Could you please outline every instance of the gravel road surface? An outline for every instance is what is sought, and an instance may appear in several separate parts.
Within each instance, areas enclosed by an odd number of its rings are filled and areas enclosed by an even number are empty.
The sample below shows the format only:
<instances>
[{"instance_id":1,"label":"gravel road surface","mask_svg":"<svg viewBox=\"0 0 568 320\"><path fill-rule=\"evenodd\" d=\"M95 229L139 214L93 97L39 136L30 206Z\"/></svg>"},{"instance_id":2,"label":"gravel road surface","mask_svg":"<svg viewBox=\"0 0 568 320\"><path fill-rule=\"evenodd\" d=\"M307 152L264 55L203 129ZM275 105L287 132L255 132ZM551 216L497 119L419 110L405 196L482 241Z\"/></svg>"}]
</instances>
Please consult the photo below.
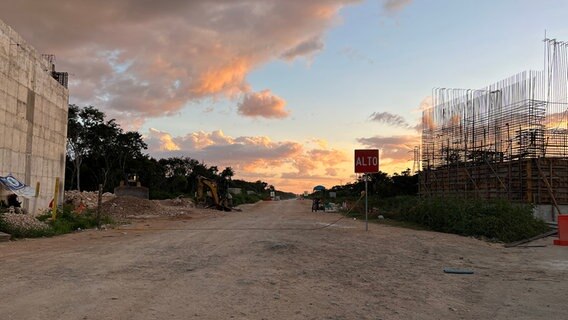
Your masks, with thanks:
<instances>
[{"instance_id":1,"label":"gravel road surface","mask_svg":"<svg viewBox=\"0 0 568 320\"><path fill-rule=\"evenodd\" d=\"M311 213L309 201L289 200L257 203L241 212L196 214L189 217L141 219L118 230L86 231L48 239L19 240L0 244L0 314L2 319L332 319L568 319L568 247L551 246L552 238L530 243L547 247L510 248L460 236L371 224L368 232L364 232L364 222L344 219L331 226L326 225L339 219L341 215L330 213ZM445 267L474 270L472 275L445 274Z\"/></svg>"}]
</instances>

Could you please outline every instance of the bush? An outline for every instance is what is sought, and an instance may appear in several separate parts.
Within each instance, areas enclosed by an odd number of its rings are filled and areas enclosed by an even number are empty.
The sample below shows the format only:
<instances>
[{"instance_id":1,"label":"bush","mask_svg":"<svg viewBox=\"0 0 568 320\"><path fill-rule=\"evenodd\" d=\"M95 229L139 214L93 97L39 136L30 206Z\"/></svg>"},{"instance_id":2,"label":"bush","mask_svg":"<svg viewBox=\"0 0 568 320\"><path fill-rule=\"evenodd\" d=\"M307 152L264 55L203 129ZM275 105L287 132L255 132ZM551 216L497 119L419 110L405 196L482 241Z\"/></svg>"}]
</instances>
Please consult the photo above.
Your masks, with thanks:
<instances>
[{"instance_id":1,"label":"bush","mask_svg":"<svg viewBox=\"0 0 568 320\"><path fill-rule=\"evenodd\" d=\"M79 214L73 211L73 206L65 205L57 209L57 215L55 220L51 220L52 215L51 212L47 212L37 218L41 221L46 221L53 230L56 235L68 233L81 229L87 229L96 227L98 224L96 213L96 211L88 209ZM105 215L101 215L101 224L107 224L112 223L111 219Z\"/></svg>"},{"instance_id":2,"label":"bush","mask_svg":"<svg viewBox=\"0 0 568 320\"><path fill-rule=\"evenodd\" d=\"M262 200L261 196L257 194L250 194L242 193L240 194L232 195L232 201L234 206L238 206L238 205L250 203L255 203L261 200Z\"/></svg>"},{"instance_id":3,"label":"bush","mask_svg":"<svg viewBox=\"0 0 568 320\"><path fill-rule=\"evenodd\" d=\"M533 217L531 206L522 204L514 204L504 200L490 200L455 198L416 198L412 200L402 198L384 206L385 216L398 220L413 222L427 227L436 231L459 234L466 236L485 237L505 242L512 242L528 238L545 232L549 229L544 222Z\"/></svg>"}]
</instances>

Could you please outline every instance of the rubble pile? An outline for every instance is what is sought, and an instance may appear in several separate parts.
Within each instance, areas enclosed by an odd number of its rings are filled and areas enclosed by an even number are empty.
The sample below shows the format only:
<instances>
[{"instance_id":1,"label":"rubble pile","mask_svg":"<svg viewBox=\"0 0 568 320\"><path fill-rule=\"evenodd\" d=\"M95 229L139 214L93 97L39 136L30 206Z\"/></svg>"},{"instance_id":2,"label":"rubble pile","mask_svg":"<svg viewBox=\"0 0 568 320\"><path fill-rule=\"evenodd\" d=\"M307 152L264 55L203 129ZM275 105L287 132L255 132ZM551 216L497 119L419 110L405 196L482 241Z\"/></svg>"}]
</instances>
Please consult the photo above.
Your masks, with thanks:
<instances>
[{"instance_id":1,"label":"rubble pile","mask_svg":"<svg viewBox=\"0 0 568 320\"><path fill-rule=\"evenodd\" d=\"M130 216L137 216L156 215L160 213L160 209L159 205L150 200L131 197L126 196L124 197L116 197L102 204L102 211L107 214L111 215L112 217L125 219Z\"/></svg>"},{"instance_id":2,"label":"rubble pile","mask_svg":"<svg viewBox=\"0 0 568 320\"><path fill-rule=\"evenodd\" d=\"M77 208L81 202L89 209L95 209L98 204L98 192L95 191L91 192L85 191L81 192L76 190L69 190L65 192L65 202L72 204ZM102 201L103 203L111 200L115 198L115 195L107 192L102 195Z\"/></svg>"},{"instance_id":3,"label":"rubble pile","mask_svg":"<svg viewBox=\"0 0 568 320\"><path fill-rule=\"evenodd\" d=\"M194 201L190 198L186 198L178 197L174 199L160 200L158 200L158 203L163 206L180 207L192 208L196 207Z\"/></svg>"},{"instance_id":4,"label":"rubble pile","mask_svg":"<svg viewBox=\"0 0 568 320\"><path fill-rule=\"evenodd\" d=\"M7 229L14 230L46 230L50 228L48 225L40 221L31 215L21 214L3 213L5 214L0 214L2 221L7 225Z\"/></svg>"},{"instance_id":5,"label":"rubble pile","mask_svg":"<svg viewBox=\"0 0 568 320\"><path fill-rule=\"evenodd\" d=\"M133 218L153 216L159 216L174 217L186 215L193 212L189 209L196 207L191 199L184 198L180 198L165 200L150 200L137 198L135 197L122 196L120 197L116 197L102 204L102 212L109 215L114 218L120 220L124 220L129 218Z\"/></svg>"}]
</instances>

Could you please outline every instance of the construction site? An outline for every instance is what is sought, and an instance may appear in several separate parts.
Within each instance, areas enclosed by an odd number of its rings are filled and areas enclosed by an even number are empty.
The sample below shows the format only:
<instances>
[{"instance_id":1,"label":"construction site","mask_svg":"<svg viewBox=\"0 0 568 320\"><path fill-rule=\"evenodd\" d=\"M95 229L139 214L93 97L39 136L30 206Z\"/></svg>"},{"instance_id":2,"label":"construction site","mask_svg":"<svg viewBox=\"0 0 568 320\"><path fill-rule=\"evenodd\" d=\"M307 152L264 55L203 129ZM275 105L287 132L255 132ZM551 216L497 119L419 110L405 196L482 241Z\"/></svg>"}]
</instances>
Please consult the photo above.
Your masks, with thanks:
<instances>
[{"instance_id":1,"label":"construction site","mask_svg":"<svg viewBox=\"0 0 568 320\"><path fill-rule=\"evenodd\" d=\"M557 214L568 212L568 43L551 39L544 39L544 69L539 71L525 71L481 89L467 89L435 88L432 93L432 107L422 111L422 126L420 192L421 196L443 196L476 197L491 199L500 198L515 202L534 204L534 214L547 221L556 221Z\"/></svg>"}]
</instances>

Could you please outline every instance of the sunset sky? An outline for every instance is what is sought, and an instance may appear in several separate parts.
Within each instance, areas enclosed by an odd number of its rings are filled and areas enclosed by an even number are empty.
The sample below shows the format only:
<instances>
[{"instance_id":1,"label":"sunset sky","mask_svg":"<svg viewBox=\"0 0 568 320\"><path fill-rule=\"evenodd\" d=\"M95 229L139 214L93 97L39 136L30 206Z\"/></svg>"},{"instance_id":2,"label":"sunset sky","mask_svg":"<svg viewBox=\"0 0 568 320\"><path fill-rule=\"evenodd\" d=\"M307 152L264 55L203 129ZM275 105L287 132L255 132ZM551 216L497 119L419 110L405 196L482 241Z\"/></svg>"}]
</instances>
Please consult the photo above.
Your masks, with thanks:
<instances>
[{"instance_id":1,"label":"sunset sky","mask_svg":"<svg viewBox=\"0 0 568 320\"><path fill-rule=\"evenodd\" d=\"M0 17L41 53L51 53L57 56L57 69L70 73L70 102L81 106L94 105L115 119L126 129L141 131L149 146L148 153L155 157L188 156L222 168L232 166L238 179L266 181L281 190L301 192L319 184L329 187L353 181L353 149L379 148L381 152L381 170L392 173L412 167L413 148L419 144L420 109L428 106L430 93L433 87L479 88L521 71L542 69L544 31L551 38L568 41L568 1L558 0L278 0L114 0L20 0L0 2Z\"/></svg>"}]
</instances>

